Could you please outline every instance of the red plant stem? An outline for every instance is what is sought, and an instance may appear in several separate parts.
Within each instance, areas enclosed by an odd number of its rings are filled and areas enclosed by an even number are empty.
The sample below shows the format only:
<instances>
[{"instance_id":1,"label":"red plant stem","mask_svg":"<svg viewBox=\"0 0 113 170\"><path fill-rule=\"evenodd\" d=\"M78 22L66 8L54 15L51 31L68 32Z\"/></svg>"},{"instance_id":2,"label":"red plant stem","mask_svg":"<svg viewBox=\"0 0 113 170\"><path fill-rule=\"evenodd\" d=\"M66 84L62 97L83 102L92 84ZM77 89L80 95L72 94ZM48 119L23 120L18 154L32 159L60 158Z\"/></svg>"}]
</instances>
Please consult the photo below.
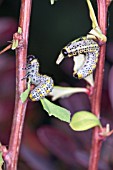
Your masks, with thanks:
<instances>
[{"instance_id":1,"label":"red plant stem","mask_svg":"<svg viewBox=\"0 0 113 170\"><path fill-rule=\"evenodd\" d=\"M20 95L26 88L26 82L24 79L23 81L21 80L25 75L25 70L21 69L25 67L26 63L27 50L28 42L29 29L30 17L31 12L32 0L21 0L20 18L19 23L19 27L23 28L22 29L23 45L23 46L17 49L16 50L16 96L14 114L12 128L11 133L9 145L8 155L10 159L9 160L11 161L7 162L6 160L6 170L16 170L17 168L17 164L19 151L21 140L22 133L24 120L26 110L27 102L27 101L23 103L22 102L20 99Z\"/></svg>"},{"instance_id":2,"label":"red plant stem","mask_svg":"<svg viewBox=\"0 0 113 170\"><path fill-rule=\"evenodd\" d=\"M104 45L100 47L100 53L99 62L96 71L95 79L95 83L93 95L92 100L92 111L99 119L100 117L100 112L101 100L102 88L103 78L104 70L105 54L106 46L104 43ZM102 141L99 137L100 128L99 127L95 127L93 131L92 144L90 157L89 166L89 170L97 170L98 168L98 163L101 149ZM106 25L107 13L106 0L97 0L98 8L98 22L101 29L104 35L105 34L106 36Z\"/></svg>"}]
</instances>

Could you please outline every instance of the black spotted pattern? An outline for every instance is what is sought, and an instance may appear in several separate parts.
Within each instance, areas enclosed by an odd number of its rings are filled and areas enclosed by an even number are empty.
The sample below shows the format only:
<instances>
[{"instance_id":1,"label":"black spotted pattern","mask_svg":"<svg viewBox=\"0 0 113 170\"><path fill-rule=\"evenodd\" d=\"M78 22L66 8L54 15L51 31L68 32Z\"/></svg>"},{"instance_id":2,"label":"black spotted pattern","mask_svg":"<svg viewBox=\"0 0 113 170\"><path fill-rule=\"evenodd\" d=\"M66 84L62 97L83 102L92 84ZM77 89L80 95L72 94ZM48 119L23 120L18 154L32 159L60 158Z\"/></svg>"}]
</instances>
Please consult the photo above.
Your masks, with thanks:
<instances>
[{"instance_id":1,"label":"black spotted pattern","mask_svg":"<svg viewBox=\"0 0 113 170\"><path fill-rule=\"evenodd\" d=\"M32 89L29 95L29 98L33 101L37 101L43 98L49 94L52 90L54 85L53 80L52 78L46 75L43 75L39 73L39 64L38 60L35 56L31 55L27 57L27 66L26 71L27 69L27 73L25 77L26 78L30 78L32 84L36 86L35 87L33 90Z\"/></svg>"},{"instance_id":2,"label":"black spotted pattern","mask_svg":"<svg viewBox=\"0 0 113 170\"><path fill-rule=\"evenodd\" d=\"M74 41L73 41L63 48L62 53L64 56L65 57L74 57L79 55L80 54L84 54L85 61L84 62L82 66L73 74L75 78L81 79L86 77L91 74L96 67L97 61L98 63L99 50L100 48L97 42L96 42L92 39L82 38L80 38L78 39ZM63 54L64 51L66 55Z\"/></svg>"}]
</instances>

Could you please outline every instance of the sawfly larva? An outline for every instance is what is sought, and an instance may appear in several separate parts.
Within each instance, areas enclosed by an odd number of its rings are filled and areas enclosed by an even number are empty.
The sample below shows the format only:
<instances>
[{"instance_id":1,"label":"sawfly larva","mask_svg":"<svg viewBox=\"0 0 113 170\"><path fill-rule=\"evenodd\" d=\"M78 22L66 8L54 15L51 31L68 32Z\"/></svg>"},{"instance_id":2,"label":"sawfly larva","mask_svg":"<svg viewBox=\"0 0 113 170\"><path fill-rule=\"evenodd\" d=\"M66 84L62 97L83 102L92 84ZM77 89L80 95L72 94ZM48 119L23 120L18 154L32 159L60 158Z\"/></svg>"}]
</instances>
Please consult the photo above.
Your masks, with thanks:
<instances>
[{"instance_id":1,"label":"sawfly larva","mask_svg":"<svg viewBox=\"0 0 113 170\"><path fill-rule=\"evenodd\" d=\"M32 90L31 91L29 95L29 98L33 101L38 101L46 96L52 91L54 83L53 84L53 79L50 77L46 75L43 75L39 73L39 63L37 57L32 55L29 55L27 58L27 69L26 67L27 72L26 76L23 78L27 78L29 79L30 77L31 84L35 85L35 88Z\"/></svg>"},{"instance_id":2,"label":"sawfly larva","mask_svg":"<svg viewBox=\"0 0 113 170\"><path fill-rule=\"evenodd\" d=\"M78 55L78 58L80 54L83 54L84 56L84 61L81 67L77 70L73 74L74 77L80 79L84 78L90 75L96 67L97 61L98 63L99 50L100 48L97 42L92 39L88 39L85 37L81 37L83 38L79 38L76 40L71 42L66 46L62 49L60 56L62 57L58 60L57 59L57 64L59 64L59 61L61 62L63 58L70 57L77 57ZM64 56L61 56L62 54Z\"/></svg>"}]
</instances>

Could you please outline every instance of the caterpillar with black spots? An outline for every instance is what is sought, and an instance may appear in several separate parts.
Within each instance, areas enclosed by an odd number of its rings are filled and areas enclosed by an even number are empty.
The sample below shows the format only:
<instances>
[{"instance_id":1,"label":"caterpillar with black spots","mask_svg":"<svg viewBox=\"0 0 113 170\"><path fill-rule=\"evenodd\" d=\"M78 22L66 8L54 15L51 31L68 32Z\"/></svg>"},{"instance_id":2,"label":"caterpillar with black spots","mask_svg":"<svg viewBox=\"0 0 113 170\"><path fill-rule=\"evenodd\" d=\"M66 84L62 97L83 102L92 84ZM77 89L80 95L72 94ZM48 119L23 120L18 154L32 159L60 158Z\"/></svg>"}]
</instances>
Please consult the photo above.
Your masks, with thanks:
<instances>
[{"instance_id":1,"label":"caterpillar with black spots","mask_svg":"<svg viewBox=\"0 0 113 170\"><path fill-rule=\"evenodd\" d=\"M39 63L37 57L32 55L28 55L30 56L27 56L27 68L26 66L27 73L25 77L23 78L27 78L30 79L31 83L31 84L35 85L35 88L34 89L30 91L29 98L33 101L38 101L46 96L52 91L54 84L53 79L50 77L46 75L43 75L39 73Z\"/></svg>"},{"instance_id":2,"label":"caterpillar with black spots","mask_svg":"<svg viewBox=\"0 0 113 170\"><path fill-rule=\"evenodd\" d=\"M82 38L78 38L78 39L71 42L61 50L61 54L65 57L64 58L69 57L73 57L78 56L81 54L83 54L85 59L81 67L73 73L73 76L76 78L81 79L86 77L93 73L93 71L96 67L97 61L98 63L99 50L100 48L97 42L92 39L88 39L87 37L80 37ZM60 60L60 63L62 59L63 59L62 57ZM57 63L58 65L58 62Z\"/></svg>"}]
</instances>

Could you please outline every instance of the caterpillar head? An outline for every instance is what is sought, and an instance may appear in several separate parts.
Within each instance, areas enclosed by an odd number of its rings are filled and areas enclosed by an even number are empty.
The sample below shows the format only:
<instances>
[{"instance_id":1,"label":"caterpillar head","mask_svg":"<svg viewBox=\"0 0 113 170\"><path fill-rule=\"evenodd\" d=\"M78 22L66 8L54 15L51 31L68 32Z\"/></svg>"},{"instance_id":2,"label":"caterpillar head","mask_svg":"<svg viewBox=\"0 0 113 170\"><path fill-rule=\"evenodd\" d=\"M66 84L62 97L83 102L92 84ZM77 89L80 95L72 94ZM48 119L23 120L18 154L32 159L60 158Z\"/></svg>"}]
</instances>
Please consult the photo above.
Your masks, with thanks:
<instances>
[{"instance_id":1,"label":"caterpillar head","mask_svg":"<svg viewBox=\"0 0 113 170\"><path fill-rule=\"evenodd\" d=\"M64 57L64 58L71 57L77 54L73 54L73 50L72 50L67 46L63 48L61 52Z\"/></svg>"},{"instance_id":2,"label":"caterpillar head","mask_svg":"<svg viewBox=\"0 0 113 170\"><path fill-rule=\"evenodd\" d=\"M57 62L56 60L56 64L59 64L64 58L71 57L70 55L70 51L69 53L70 49L69 51L67 47L64 47L61 51L59 56L58 57Z\"/></svg>"},{"instance_id":3,"label":"caterpillar head","mask_svg":"<svg viewBox=\"0 0 113 170\"><path fill-rule=\"evenodd\" d=\"M33 55L29 55L28 57L27 55L27 63L30 64L37 63L38 62L38 58L37 57Z\"/></svg>"},{"instance_id":4,"label":"caterpillar head","mask_svg":"<svg viewBox=\"0 0 113 170\"><path fill-rule=\"evenodd\" d=\"M83 46L85 49L85 46L87 46L85 41L87 40L85 40L80 38L71 42L66 46L61 50L63 51L61 51L64 57L65 59L65 57L69 57L78 56L80 54L84 53L84 51Z\"/></svg>"},{"instance_id":5,"label":"caterpillar head","mask_svg":"<svg viewBox=\"0 0 113 170\"><path fill-rule=\"evenodd\" d=\"M60 54L56 62L56 64L59 64L64 58L76 56L78 55L77 45L76 47L75 43L72 42L70 43L62 49ZM77 42L76 41L76 43L77 43Z\"/></svg>"}]
</instances>

